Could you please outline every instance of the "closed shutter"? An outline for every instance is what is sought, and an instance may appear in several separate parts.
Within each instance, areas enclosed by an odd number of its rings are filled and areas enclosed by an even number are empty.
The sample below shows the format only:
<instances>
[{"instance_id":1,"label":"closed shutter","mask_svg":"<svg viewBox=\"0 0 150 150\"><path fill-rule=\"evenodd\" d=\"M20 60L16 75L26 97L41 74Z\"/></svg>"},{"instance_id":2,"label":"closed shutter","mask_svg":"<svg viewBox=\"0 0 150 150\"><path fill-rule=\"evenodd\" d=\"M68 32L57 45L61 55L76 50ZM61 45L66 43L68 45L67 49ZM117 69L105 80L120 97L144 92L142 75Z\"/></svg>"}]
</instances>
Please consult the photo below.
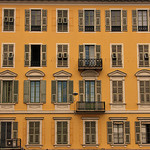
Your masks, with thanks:
<instances>
[{"instance_id":1,"label":"closed shutter","mask_svg":"<svg viewBox=\"0 0 150 150\"><path fill-rule=\"evenodd\" d=\"M96 80L96 99L99 103L101 100L101 80Z\"/></svg>"},{"instance_id":2,"label":"closed shutter","mask_svg":"<svg viewBox=\"0 0 150 150\"><path fill-rule=\"evenodd\" d=\"M116 62L118 67L122 67L122 45L117 45L116 48L116 50L117 62Z\"/></svg>"},{"instance_id":3,"label":"closed shutter","mask_svg":"<svg viewBox=\"0 0 150 150\"><path fill-rule=\"evenodd\" d=\"M46 45L42 45L42 67L46 67L47 65L47 58L46 53L47 55L47 50L45 49L47 49Z\"/></svg>"},{"instance_id":4,"label":"closed shutter","mask_svg":"<svg viewBox=\"0 0 150 150\"><path fill-rule=\"evenodd\" d=\"M79 21L78 23L79 25L79 32L83 32L83 20L84 22L83 15L83 10L79 10L78 13L79 18L78 16Z\"/></svg>"},{"instance_id":5,"label":"closed shutter","mask_svg":"<svg viewBox=\"0 0 150 150\"><path fill-rule=\"evenodd\" d=\"M30 11L31 10L27 9L25 11L25 31L30 31Z\"/></svg>"},{"instance_id":6,"label":"closed shutter","mask_svg":"<svg viewBox=\"0 0 150 150\"><path fill-rule=\"evenodd\" d=\"M140 102L143 103L145 102L145 97L144 90L145 92L144 84L145 86L144 81L140 81Z\"/></svg>"},{"instance_id":7,"label":"closed shutter","mask_svg":"<svg viewBox=\"0 0 150 150\"><path fill-rule=\"evenodd\" d=\"M118 102L121 103L123 102L123 84L122 86L123 82L122 81L118 81Z\"/></svg>"},{"instance_id":8,"label":"closed shutter","mask_svg":"<svg viewBox=\"0 0 150 150\"><path fill-rule=\"evenodd\" d=\"M84 67L84 62L83 58L84 56L83 52L84 50L84 46L83 45L79 45L79 58L78 65L82 67L83 65Z\"/></svg>"},{"instance_id":9,"label":"closed shutter","mask_svg":"<svg viewBox=\"0 0 150 150\"><path fill-rule=\"evenodd\" d=\"M2 80L0 80L0 104L2 101Z\"/></svg>"},{"instance_id":10,"label":"closed shutter","mask_svg":"<svg viewBox=\"0 0 150 150\"><path fill-rule=\"evenodd\" d=\"M93 121L89 123L91 123L91 132L90 143L92 144L96 144L96 123L97 122Z\"/></svg>"},{"instance_id":11,"label":"closed shutter","mask_svg":"<svg viewBox=\"0 0 150 150\"><path fill-rule=\"evenodd\" d=\"M101 17L100 10L96 10L96 31L99 31L100 33L101 29Z\"/></svg>"},{"instance_id":12,"label":"closed shutter","mask_svg":"<svg viewBox=\"0 0 150 150\"><path fill-rule=\"evenodd\" d=\"M56 103L57 95L57 81L56 80L52 80L51 83L51 101L52 103Z\"/></svg>"},{"instance_id":13,"label":"closed shutter","mask_svg":"<svg viewBox=\"0 0 150 150\"><path fill-rule=\"evenodd\" d=\"M117 101L117 81L112 81L112 95L113 103L116 103Z\"/></svg>"},{"instance_id":14,"label":"closed shutter","mask_svg":"<svg viewBox=\"0 0 150 150\"><path fill-rule=\"evenodd\" d=\"M14 80L13 83L13 93L14 91L13 96L13 101L14 103L18 103L18 83L19 81L18 80Z\"/></svg>"},{"instance_id":15,"label":"closed shutter","mask_svg":"<svg viewBox=\"0 0 150 150\"><path fill-rule=\"evenodd\" d=\"M67 89L68 93L68 102L73 103L73 81L69 80L68 83Z\"/></svg>"},{"instance_id":16,"label":"closed shutter","mask_svg":"<svg viewBox=\"0 0 150 150\"><path fill-rule=\"evenodd\" d=\"M90 136L91 138L90 134L91 130L90 129L91 124L90 126L90 122L85 122L85 144L91 144L90 141Z\"/></svg>"},{"instance_id":17,"label":"closed shutter","mask_svg":"<svg viewBox=\"0 0 150 150\"><path fill-rule=\"evenodd\" d=\"M132 10L132 31L135 32L137 31L137 11L136 10Z\"/></svg>"},{"instance_id":18,"label":"closed shutter","mask_svg":"<svg viewBox=\"0 0 150 150\"><path fill-rule=\"evenodd\" d=\"M96 59L100 59L101 57L101 46L100 45L96 45Z\"/></svg>"},{"instance_id":19,"label":"closed shutter","mask_svg":"<svg viewBox=\"0 0 150 150\"><path fill-rule=\"evenodd\" d=\"M62 57L63 51L63 45L57 45L58 52L57 57L57 67L62 67L63 63L63 55Z\"/></svg>"},{"instance_id":20,"label":"closed shutter","mask_svg":"<svg viewBox=\"0 0 150 150\"><path fill-rule=\"evenodd\" d=\"M9 66L8 65L8 59L9 45L8 44L4 44L3 47L3 67Z\"/></svg>"},{"instance_id":21,"label":"closed shutter","mask_svg":"<svg viewBox=\"0 0 150 150\"><path fill-rule=\"evenodd\" d=\"M62 136L61 132L62 128L61 130L62 122L57 122L57 144L63 144L61 142Z\"/></svg>"},{"instance_id":22,"label":"closed shutter","mask_svg":"<svg viewBox=\"0 0 150 150\"><path fill-rule=\"evenodd\" d=\"M149 19L148 17L149 25L149 33L150 31L150 9L149 12Z\"/></svg>"},{"instance_id":23,"label":"closed shutter","mask_svg":"<svg viewBox=\"0 0 150 150\"><path fill-rule=\"evenodd\" d=\"M41 104L42 103L46 103L46 80L41 80L40 83L40 96L41 94L40 99Z\"/></svg>"},{"instance_id":24,"label":"closed shutter","mask_svg":"<svg viewBox=\"0 0 150 150\"><path fill-rule=\"evenodd\" d=\"M141 122L137 121L135 123L135 142L136 144L140 144L141 143L140 138L140 123Z\"/></svg>"},{"instance_id":25,"label":"closed shutter","mask_svg":"<svg viewBox=\"0 0 150 150\"><path fill-rule=\"evenodd\" d=\"M47 31L47 10L42 10L42 31Z\"/></svg>"},{"instance_id":26,"label":"closed shutter","mask_svg":"<svg viewBox=\"0 0 150 150\"><path fill-rule=\"evenodd\" d=\"M112 127L112 123L113 122L109 121L107 123L107 142L108 144L112 144L112 133L113 135Z\"/></svg>"},{"instance_id":27,"label":"closed shutter","mask_svg":"<svg viewBox=\"0 0 150 150\"><path fill-rule=\"evenodd\" d=\"M111 11L109 10L105 10L105 30L106 32L110 32L111 31L110 20L110 15Z\"/></svg>"},{"instance_id":28,"label":"closed shutter","mask_svg":"<svg viewBox=\"0 0 150 150\"><path fill-rule=\"evenodd\" d=\"M131 122L127 121L125 123L125 142L126 144L130 144L130 123Z\"/></svg>"},{"instance_id":29,"label":"closed shutter","mask_svg":"<svg viewBox=\"0 0 150 150\"><path fill-rule=\"evenodd\" d=\"M64 67L68 67L68 45L62 45L63 51L62 55L63 59L63 63L62 66Z\"/></svg>"},{"instance_id":30,"label":"closed shutter","mask_svg":"<svg viewBox=\"0 0 150 150\"><path fill-rule=\"evenodd\" d=\"M25 67L29 67L30 63L30 56L29 45L25 45L25 52L24 56L25 54L24 59L24 63Z\"/></svg>"},{"instance_id":31,"label":"closed shutter","mask_svg":"<svg viewBox=\"0 0 150 150\"><path fill-rule=\"evenodd\" d=\"M84 82L85 81L81 80L79 82L79 98L80 102L83 102L84 100L84 93L85 95L84 89L85 91L84 86Z\"/></svg>"},{"instance_id":32,"label":"closed shutter","mask_svg":"<svg viewBox=\"0 0 150 150\"><path fill-rule=\"evenodd\" d=\"M9 46L8 59L8 67L13 67L13 62L14 56L13 58L14 54L14 45L12 44L7 45Z\"/></svg>"},{"instance_id":33,"label":"closed shutter","mask_svg":"<svg viewBox=\"0 0 150 150\"><path fill-rule=\"evenodd\" d=\"M122 10L122 31L127 32L127 10Z\"/></svg>"},{"instance_id":34,"label":"closed shutter","mask_svg":"<svg viewBox=\"0 0 150 150\"><path fill-rule=\"evenodd\" d=\"M63 143L61 144L68 144L68 122L61 122L63 123L62 126L63 135L61 136L63 136L62 139Z\"/></svg>"},{"instance_id":35,"label":"closed shutter","mask_svg":"<svg viewBox=\"0 0 150 150\"><path fill-rule=\"evenodd\" d=\"M150 81L145 81L145 97L146 103L150 103Z\"/></svg>"},{"instance_id":36,"label":"closed shutter","mask_svg":"<svg viewBox=\"0 0 150 150\"><path fill-rule=\"evenodd\" d=\"M30 90L29 92L30 88L30 81L28 80L24 80L24 103L29 103L30 101Z\"/></svg>"},{"instance_id":37,"label":"closed shutter","mask_svg":"<svg viewBox=\"0 0 150 150\"><path fill-rule=\"evenodd\" d=\"M13 122L13 139L17 139L18 137L18 122Z\"/></svg>"}]
</instances>

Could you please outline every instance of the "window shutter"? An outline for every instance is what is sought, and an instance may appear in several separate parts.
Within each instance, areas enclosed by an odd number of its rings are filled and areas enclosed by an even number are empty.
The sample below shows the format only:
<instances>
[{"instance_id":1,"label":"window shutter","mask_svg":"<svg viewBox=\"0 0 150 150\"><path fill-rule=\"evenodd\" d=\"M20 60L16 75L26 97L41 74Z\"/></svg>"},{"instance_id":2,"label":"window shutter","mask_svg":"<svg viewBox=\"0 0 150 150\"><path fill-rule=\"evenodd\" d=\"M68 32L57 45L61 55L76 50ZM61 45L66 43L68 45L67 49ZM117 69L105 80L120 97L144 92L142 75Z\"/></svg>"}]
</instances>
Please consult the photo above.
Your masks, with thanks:
<instances>
[{"instance_id":1,"label":"window shutter","mask_svg":"<svg viewBox=\"0 0 150 150\"><path fill-rule=\"evenodd\" d=\"M46 52L47 47L46 49L46 45L42 45L42 67L46 67L47 63Z\"/></svg>"},{"instance_id":2,"label":"window shutter","mask_svg":"<svg viewBox=\"0 0 150 150\"><path fill-rule=\"evenodd\" d=\"M78 12L79 18L78 17L79 21L78 24L79 22L79 32L82 32L83 30L83 10L79 10Z\"/></svg>"},{"instance_id":3,"label":"window shutter","mask_svg":"<svg viewBox=\"0 0 150 150\"><path fill-rule=\"evenodd\" d=\"M100 15L101 17L100 10L96 10L96 31L101 31L101 18Z\"/></svg>"},{"instance_id":4,"label":"window shutter","mask_svg":"<svg viewBox=\"0 0 150 150\"><path fill-rule=\"evenodd\" d=\"M2 101L2 92L1 94L2 90L2 80L0 80L0 104Z\"/></svg>"},{"instance_id":5,"label":"window shutter","mask_svg":"<svg viewBox=\"0 0 150 150\"><path fill-rule=\"evenodd\" d=\"M137 29L137 11L136 10L132 10L132 31L134 32L135 31L136 33Z\"/></svg>"},{"instance_id":6,"label":"window shutter","mask_svg":"<svg viewBox=\"0 0 150 150\"><path fill-rule=\"evenodd\" d=\"M101 100L101 80L96 80L96 99L99 103Z\"/></svg>"},{"instance_id":7,"label":"window shutter","mask_svg":"<svg viewBox=\"0 0 150 150\"><path fill-rule=\"evenodd\" d=\"M108 144L112 144L112 123L113 122L109 121L107 123L107 142Z\"/></svg>"},{"instance_id":8,"label":"window shutter","mask_svg":"<svg viewBox=\"0 0 150 150\"><path fill-rule=\"evenodd\" d=\"M100 52L101 54L101 46L100 45L96 45L96 59L100 59L101 57Z\"/></svg>"},{"instance_id":9,"label":"window shutter","mask_svg":"<svg viewBox=\"0 0 150 150\"><path fill-rule=\"evenodd\" d=\"M13 122L13 139L17 139L18 137L18 122Z\"/></svg>"},{"instance_id":10,"label":"window shutter","mask_svg":"<svg viewBox=\"0 0 150 150\"><path fill-rule=\"evenodd\" d=\"M47 31L47 10L42 10L42 31Z\"/></svg>"},{"instance_id":11,"label":"window shutter","mask_svg":"<svg viewBox=\"0 0 150 150\"><path fill-rule=\"evenodd\" d=\"M73 103L73 82L74 81L70 80L69 79L67 88L68 94L68 102Z\"/></svg>"},{"instance_id":12,"label":"window shutter","mask_svg":"<svg viewBox=\"0 0 150 150\"><path fill-rule=\"evenodd\" d=\"M13 101L14 103L18 103L18 83L19 81L18 80L14 80L13 83L13 93L14 91L13 96Z\"/></svg>"},{"instance_id":13,"label":"window shutter","mask_svg":"<svg viewBox=\"0 0 150 150\"><path fill-rule=\"evenodd\" d=\"M80 102L83 102L84 100L84 93L85 95L84 90L84 82L85 81L81 80L79 82L79 98Z\"/></svg>"},{"instance_id":14,"label":"window shutter","mask_svg":"<svg viewBox=\"0 0 150 150\"><path fill-rule=\"evenodd\" d=\"M125 123L125 138L126 144L130 144L130 123L131 122L127 121Z\"/></svg>"},{"instance_id":15,"label":"window shutter","mask_svg":"<svg viewBox=\"0 0 150 150\"><path fill-rule=\"evenodd\" d=\"M145 82L144 81L140 81L140 102L143 103L145 102L145 98L144 93L145 91L144 87L145 83L144 85Z\"/></svg>"},{"instance_id":16,"label":"window shutter","mask_svg":"<svg viewBox=\"0 0 150 150\"><path fill-rule=\"evenodd\" d=\"M79 58L82 59L83 59L83 45L79 45Z\"/></svg>"},{"instance_id":17,"label":"window shutter","mask_svg":"<svg viewBox=\"0 0 150 150\"><path fill-rule=\"evenodd\" d=\"M140 138L140 123L141 122L137 121L135 123L135 142L136 144L140 144L141 143Z\"/></svg>"},{"instance_id":18,"label":"window shutter","mask_svg":"<svg viewBox=\"0 0 150 150\"><path fill-rule=\"evenodd\" d=\"M68 122L63 122L63 127L62 125L63 129L63 133L62 137L63 135L63 141L62 139L63 143L63 144L67 144L68 142Z\"/></svg>"},{"instance_id":19,"label":"window shutter","mask_svg":"<svg viewBox=\"0 0 150 150\"><path fill-rule=\"evenodd\" d=\"M25 31L30 31L30 11L31 10L27 9L25 11Z\"/></svg>"},{"instance_id":20,"label":"window shutter","mask_svg":"<svg viewBox=\"0 0 150 150\"><path fill-rule=\"evenodd\" d=\"M127 10L122 10L122 31L128 32L127 31Z\"/></svg>"},{"instance_id":21,"label":"window shutter","mask_svg":"<svg viewBox=\"0 0 150 150\"><path fill-rule=\"evenodd\" d=\"M30 63L29 62L30 58L29 60L30 55L29 50L29 45L25 45L25 50L24 63L25 67L29 67Z\"/></svg>"},{"instance_id":22,"label":"window shutter","mask_svg":"<svg viewBox=\"0 0 150 150\"><path fill-rule=\"evenodd\" d=\"M113 102L114 103L118 102L117 101L117 81L112 81L112 94L113 98L112 96Z\"/></svg>"},{"instance_id":23,"label":"window shutter","mask_svg":"<svg viewBox=\"0 0 150 150\"><path fill-rule=\"evenodd\" d=\"M123 102L123 82L122 81L118 81L118 102Z\"/></svg>"},{"instance_id":24,"label":"window shutter","mask_svg":"<svg viewBox=\"0 0 150 150\"><path fill-rule=\"evenodd\" d=\"M51 94L52 92L51 97L51 101L52 103L56 103L57 95L57 81L56 80L52 80L51 83Z\"/></svg>"},{"instance_id":25,"label":"window shutter","mask_svg":"<svg viewBox=\"0 0 150 150\"><path fill-rule=\"evenodd\" d=\"M149 16L148 20L149 24L149 32L150 30L150 9L149 12Z\"/></svg>"},{"instance_id":26,"label":"window shutter","mask_svg":"<svg viewBox=\"0 0 150 150\"><path fill-rule=\"evenodd\" d=\"M110 15L111 11L109 10L105 10L105 30L106 32L110 32L111 31L110 24Z\"/></svg>"},{"instance_id":27,"label":"window shutter","mask_svg":"<svg viewBox=\"0 0 150 150\"><path fill-rule=\"evenodd\" d=\"M30 90L29 92L30 88L30 81L28 80L24 80L24 103L29 103L30 101Z\"/></svg>"},{"instance_id":28,"label":"window shutter","mask_svg":"<svg viewBox=\"0 0 150 150\"><path fill-rule=\"evenodd\" d=\"M40 96L41 94L40 101L42 103L46 103L46 80L41 80L40 85L41 83L40 92Z\"/></svg>"},{"instance_id":29,"label":"window shutter","mask_svg":"<svg viewBox=\"0 0 150 150\"><path fill-rule=\"evenodd\" d=\"M61 139L62 135L61 132L62 134L61 130L62 124L64 122L57 122L57 144L61 144Z\"/></svg>"},{"instance_id":30,"label":"window shutter","mask_svg":"<svg viewBox=\"0 0 150 150\"><path fill-rule=\"evenodd\" d=\"M8 44L4 44L3 47L3 67L4 67L8 66L8 62L7 64L8 60L8 56L9 46Z\"/></svg>"},{"instance_id":31,"label":"window shutter","mask_svg":"<svg viewBox=\"0 0 150 150\"><path fill-rule=\"evenodd\" d=\"M7 45L9 46L9 53L8 53L8 64L7 64L9 67L13 67L13 55L14 55L14 45L12 44ZM10 56L12 56L10 57ZM12 58L11 57L12 57Z\"/></svg>"}]
</instances>

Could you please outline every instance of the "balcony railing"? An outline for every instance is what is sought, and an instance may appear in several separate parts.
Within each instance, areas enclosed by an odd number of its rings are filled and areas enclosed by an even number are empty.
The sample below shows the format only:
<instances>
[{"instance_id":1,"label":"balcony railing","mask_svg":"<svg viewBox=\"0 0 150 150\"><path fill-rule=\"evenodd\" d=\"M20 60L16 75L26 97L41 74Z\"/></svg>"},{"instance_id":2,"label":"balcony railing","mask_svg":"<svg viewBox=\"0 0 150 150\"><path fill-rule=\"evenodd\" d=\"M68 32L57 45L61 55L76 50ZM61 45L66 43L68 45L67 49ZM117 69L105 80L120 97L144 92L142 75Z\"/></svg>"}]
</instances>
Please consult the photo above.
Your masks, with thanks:
<instances>
[{"instance_id":1,"label":"balcony railing","mask_svg":"<svg viewBox=\"0 0 150 150\"><path fill-rule=\"evenodd\" d=\"M148 31L148 26L138 26L138 31Z\"/></svg>"},{"instance_id":2,"label":"balcony railing","mask_svg":"<svg viewBox=\"0 0 150 150\"><path fill-rule=\"evenodd\" d=\"M85 70L83 69L95 69L102 70L102 58L98 59L79 59L78 62L78 67L79 71L81 69Z\"/></svg>"},{"instance_id":3,"label":"balcony railing","mask_svg":"<svg viewBox=\"0 0 150 150\"><path fill-rule=\"evenodd\" d=\"M105 112L105 102L80 102L80 101L76 103L76 112Z\"/></svg>"}]
</instances>

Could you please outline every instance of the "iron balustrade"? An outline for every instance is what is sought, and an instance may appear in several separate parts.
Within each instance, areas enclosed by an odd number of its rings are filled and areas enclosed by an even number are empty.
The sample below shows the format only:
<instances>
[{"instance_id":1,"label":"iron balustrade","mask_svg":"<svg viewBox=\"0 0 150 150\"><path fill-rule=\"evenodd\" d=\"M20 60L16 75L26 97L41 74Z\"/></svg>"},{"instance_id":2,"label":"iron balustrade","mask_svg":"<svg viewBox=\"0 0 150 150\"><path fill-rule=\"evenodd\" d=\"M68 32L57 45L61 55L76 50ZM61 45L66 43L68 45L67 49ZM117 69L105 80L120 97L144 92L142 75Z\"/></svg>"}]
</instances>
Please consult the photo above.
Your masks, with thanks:
<instances>
[{"instance_id":1,"label":"iron balustrade","mask_svg":"<svg viewBox=\"0 0 150 150\"><path fill-rule=\"evenodd\" d=\"M148 31L148 26L138 26L138 31Z\"/></svg>"}]
</instances>

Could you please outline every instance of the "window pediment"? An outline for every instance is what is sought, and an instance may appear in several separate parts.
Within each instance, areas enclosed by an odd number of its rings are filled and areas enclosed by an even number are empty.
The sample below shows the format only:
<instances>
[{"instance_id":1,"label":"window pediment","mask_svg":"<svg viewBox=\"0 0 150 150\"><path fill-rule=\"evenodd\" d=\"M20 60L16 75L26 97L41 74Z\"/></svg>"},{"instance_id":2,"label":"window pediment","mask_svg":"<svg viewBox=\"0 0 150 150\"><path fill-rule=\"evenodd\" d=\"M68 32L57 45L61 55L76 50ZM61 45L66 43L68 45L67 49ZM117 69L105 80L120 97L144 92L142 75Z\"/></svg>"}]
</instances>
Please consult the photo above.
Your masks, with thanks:
<instances>
[{"instance_id":1,"label":"window pediment","mask_svg":"<svg viewBox=\"0 0 150 150\"><path fill-rule=\"evenodd\" d=\"M97 71L93 70L86 70L82 72L81 75L83 77L98 77L99 75L99 73Z\"/></svg>"},{"instance_id":2,"label":"window pediment","mask_svg":"<svg viewBox=\"0 0 150 150\"><path fill-rule=\"evenodd\" d=\"M0 72L0 77L16 77L17 75L17 74L9 70L4 70L6 71Z\"/></svg>"},{"instance_id":3,"label":"window pediment","mask_svg":"<svg viewBox=\"0 0 150 150\"><path fill-rule=\"evenodd\" d=\"M25 74L27 78L28 77L44 77L45 75L42 71L38 70L31 70L29 71Z\"/></svg>"},{"instance_id":4,"label":"window pediment","mask_svg":"<svg viewBox=\"0 0 150 150\"><path fill-rule=\"evenodd\" d=\"M60 71L59 71L53 74L54 77L71 77L72 75L72 74L66 71L62 70Z\"/></svg>"},{"instance_id":5,"label":"window pediment","mask_svg":"<svg viewBox=\"0 0 150 150\"><path fill-rule=\"evenodd\" d=\"M142 70L141 70L137 72L136 72L135 76L138 77L150 77L150 70L144 69Z\"/></svg>"},{"instance_id":6,"label":"window pediment","mask_svg":"<svg viewBox=\"0 0 150 150\"><path fill-rule=\"evenodd\" d=\"M126 77L127 74L121 71L117 70L114 71L108 74L109 77Z\"/></svg>"}]
</instances>

